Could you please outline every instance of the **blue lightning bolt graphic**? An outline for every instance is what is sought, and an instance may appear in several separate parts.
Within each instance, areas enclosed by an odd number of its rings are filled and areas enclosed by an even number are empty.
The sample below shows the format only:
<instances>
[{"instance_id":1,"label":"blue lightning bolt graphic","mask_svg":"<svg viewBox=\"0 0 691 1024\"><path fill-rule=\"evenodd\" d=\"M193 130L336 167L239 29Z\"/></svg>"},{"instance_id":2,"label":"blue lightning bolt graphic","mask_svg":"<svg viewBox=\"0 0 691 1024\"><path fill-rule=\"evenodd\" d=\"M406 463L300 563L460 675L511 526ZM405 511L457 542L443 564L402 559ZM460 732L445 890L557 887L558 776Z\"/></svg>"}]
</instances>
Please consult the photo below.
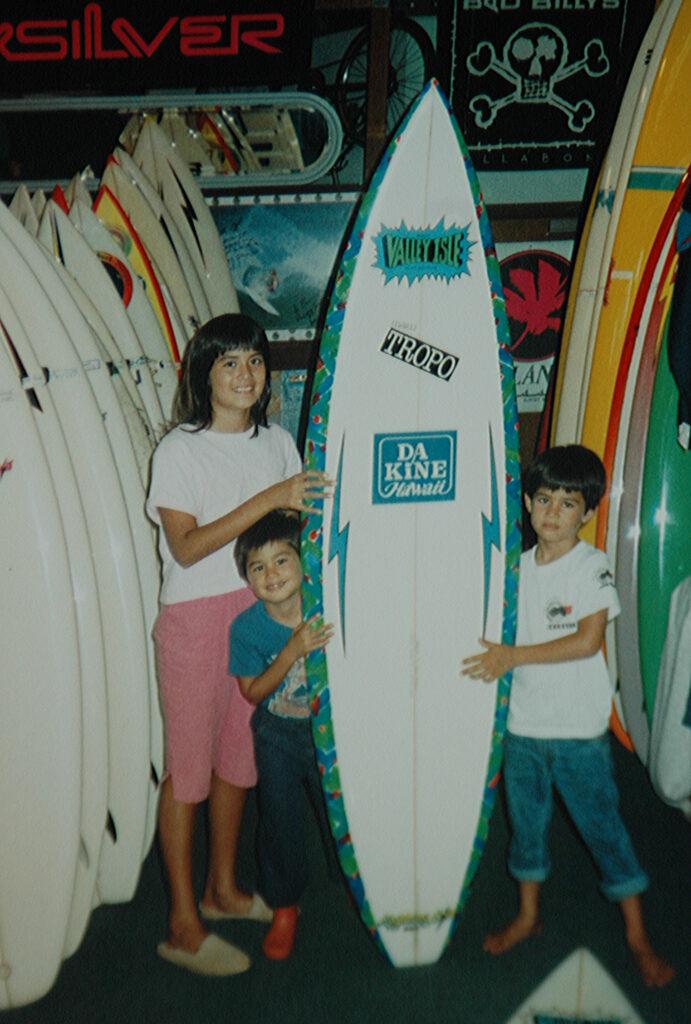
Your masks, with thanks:
<instances>
[{"instance_id":1,"label":"blue lightning bolt graphic","mask_svg":"<svg viewBox=\"0 0 691 1024\"><path fill-rule=\"evenodd\" d=\"M484 576L485 580L483 626L483 636L486 628L490 585L491 558L492 556L491 547L493 545L501 552L501 541L498 522L499 518L498 495L495 460L492 434L490 428L490 457L492 490L491 505L491 516L490 520L482 513L483 540L484 554Z\"/></svg>"},{"instance_id":2,"label":"blue lightning bolt graphic","mask_svg":"<svg viewBox=\"0 0 691 1024\"><path fill-rule=\"evenodd\" d=\"M349 527L348 522L343 528L339 528L340 516L340 504L343 451L344 440L342 438L335 492L333 499L333 506L329 542L329 554L328 559L329 565L336 556L339 560L339 599L342 643L345 651L345 584L347 548Z\"/></svg>"}]
</instances>

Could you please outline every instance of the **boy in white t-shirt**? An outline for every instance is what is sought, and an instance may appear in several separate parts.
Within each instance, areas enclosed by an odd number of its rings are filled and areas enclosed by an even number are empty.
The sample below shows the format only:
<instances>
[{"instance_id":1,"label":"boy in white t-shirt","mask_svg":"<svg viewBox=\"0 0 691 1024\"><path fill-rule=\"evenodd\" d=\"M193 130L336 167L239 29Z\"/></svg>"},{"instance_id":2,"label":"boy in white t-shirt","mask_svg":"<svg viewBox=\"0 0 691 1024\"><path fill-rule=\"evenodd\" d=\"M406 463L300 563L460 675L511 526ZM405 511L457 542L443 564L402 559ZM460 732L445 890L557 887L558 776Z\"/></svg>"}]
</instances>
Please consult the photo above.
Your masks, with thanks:
<instances>
[{"instance_id":1,"label":"boy in white t-shirt","mask_svg":"<svg viewBox=\"0 0 691 1024\"><path fill-rule=\"evenodd\" d=\"M579 444L552 448L537 457L524 475L524 500L538 541L521 559L516 647L481 640L484 652L465 659L463 673L487 681L513 671L504 760L504 777L512 831L508 869L519 885L519 914L503 930L486 936L483 948L497 955L542 930L539 912L539 890L550 869L547 839L551 815L553 786L558 791L599 869L603 894L621 906L629 946L647 986L663 986L673 977L675 971L654 952L643 923L640 896L649 883L637 860L619 812L607 731L613 693L602 650L606 623L621 611L607 555L578 538L579 527L591 519L606 489L606 471L596 454Z\"/></svg>"}]
</instances>

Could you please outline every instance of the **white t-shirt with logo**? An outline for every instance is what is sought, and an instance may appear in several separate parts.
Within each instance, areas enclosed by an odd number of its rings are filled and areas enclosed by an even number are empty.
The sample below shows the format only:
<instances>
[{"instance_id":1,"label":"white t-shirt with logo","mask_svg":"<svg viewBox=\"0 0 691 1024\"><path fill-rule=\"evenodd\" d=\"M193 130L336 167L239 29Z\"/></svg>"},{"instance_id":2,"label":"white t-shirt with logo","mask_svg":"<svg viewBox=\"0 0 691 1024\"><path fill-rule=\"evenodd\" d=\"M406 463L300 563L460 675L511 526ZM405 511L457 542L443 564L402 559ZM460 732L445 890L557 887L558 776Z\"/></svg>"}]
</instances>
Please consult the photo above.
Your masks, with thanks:
<instances>
[{"instance_id":1,"label":"white t-shirt with logo","mask_svg":"<svg viewBox=\"0 0 691 1024\"><path fill-rule=\"evenodd\" d=\"M520 666L514 669L507 728L516 735L544 738L594 738L606 731L611 712L612 686L602 650L590 657L568 661ZM517 646L542 643L576 631L579 620L606 608L609 621L620 613L620 605L608 559L605 553L580 540L567 554L543 566L535 561L536 547L522 554L520 566L517 636Z\"/></svg>"},{"instance_id":2,"label":"white t-shirt with logo","mask_svg":"<svg viewBox=\"0 0 691 1024\"><path fill-rule=\"evenodd\" d=\"M192 514L199 526L215 521L257 493L282 480L301 472L302 464L291 435L279 426L260 427L257 436L252 436L254 428L242 433L223 433L208 429L197 432L188 425L179 425L168 433L157 446L152 459L151 480L146 506L148 516L160 527L159 507ZM228 593L246 587L246 582L239 576L233 557L234 541L185 569L175 561L168 546L163 529L159 529L159 548L162 564L161 604L169 604Z\"/></svg>"}]
</instances>

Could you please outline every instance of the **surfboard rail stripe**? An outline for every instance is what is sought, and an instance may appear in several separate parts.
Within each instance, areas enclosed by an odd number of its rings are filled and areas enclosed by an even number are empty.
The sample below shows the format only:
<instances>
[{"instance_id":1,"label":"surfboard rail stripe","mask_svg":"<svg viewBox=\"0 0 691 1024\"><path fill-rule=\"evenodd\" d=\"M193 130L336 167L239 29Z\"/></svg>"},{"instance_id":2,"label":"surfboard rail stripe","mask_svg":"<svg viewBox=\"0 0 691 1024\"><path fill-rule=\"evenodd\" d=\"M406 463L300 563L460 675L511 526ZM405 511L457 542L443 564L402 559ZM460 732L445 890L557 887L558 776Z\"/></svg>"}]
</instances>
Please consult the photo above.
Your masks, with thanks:
<instances>
[{"instance_id":1,"label":"surfboard rail stripe","mask_svg":"<svg viewBox=\"0 0 691 1024\"><path fill-rule=\"evenodd\" d=\"M507 644L515 637L515 605L520 544L520 480L518 464L518 425L510 341L499 271L483 200L467 149L445 98L441 94L433 81L421 93L388 146L353 217L338 264L323 325L318 357L313 377L305 451L306 465L324 470L330 421L330 402L336 364L343 335L345 313L362 244L375 197L387 173L400 140L431 88L438 92L448 113L468 176L478 222L482 252L490 284L491 302L495 324L504 428L502 465L495 474L495 485L504 487L505 523L496 523L497 505L488 493L485 535L486 551L501 527L505 561L503 578L506 612L502 621L502 637ZM313 731L331 825L341 861L362 919L380 949L389 956L381 930L414 929L422 925L447 923L449 943L484 846L501 762L501 745L508 707L509 679L501 680L497 689L492 733L482 801L473 849L460 882L456 904L431 911L376 917L369 901L348 822L337 753L326 655L322 650L309 655L307 663L312 692ZM322 565L348 555L348 524L341 522L339 505L341 492L340 480L335 492L330 534L326 536L321 518L309 515L303 536L304 610L306 616L323 612ZM488 452L500 440L487 435Z\"/></svg>"},{"instance_id":2,"label":"surfboard rail stripe","mask_svg":"<svg viewBox=\"0 0 691 1024\"><path fill-rule=\"evenodd\" d=\"M669 205L663 217L652 245L638 286L621 352L613 393L602 460L610 480L613 467L625 390L643 310L659 259L677 217L691 174L691 167L683 173L679 180ZM596 546L604 548L607 540L609 503L609 491L604 497L598 511L596 534ZM673 251L668 254L661 280L665 280L675 256Z\"/></svg>"}]
</instances>

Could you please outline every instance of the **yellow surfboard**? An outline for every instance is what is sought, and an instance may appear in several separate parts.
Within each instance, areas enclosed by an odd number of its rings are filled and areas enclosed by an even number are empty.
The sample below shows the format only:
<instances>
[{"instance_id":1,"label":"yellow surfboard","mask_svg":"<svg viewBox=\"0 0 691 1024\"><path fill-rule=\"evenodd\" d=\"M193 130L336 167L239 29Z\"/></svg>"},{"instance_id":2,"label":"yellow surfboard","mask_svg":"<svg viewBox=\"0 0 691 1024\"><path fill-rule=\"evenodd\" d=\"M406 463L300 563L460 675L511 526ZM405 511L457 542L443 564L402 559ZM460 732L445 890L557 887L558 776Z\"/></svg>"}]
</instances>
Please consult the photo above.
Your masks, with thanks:
<instances>
[{"instance_id":1,"label":"yellow surfboard","mask_svg":"<svg viewBox=\"0 0 691 1024\"><path fill-rule=\"evenodd\" d=\"M691 4L685 3L680 7L668 37L640 129L630 173L626 182L620 184L625 190L612 251L608 275L599 316L588 381L580 441L603 456L617 372L635 297L658 229L680 179L691 159L691 107L686 101L691 83ZM582 537L594 543L597 533L597 515L584 528Z\"/></svg>"}]
</instances>

